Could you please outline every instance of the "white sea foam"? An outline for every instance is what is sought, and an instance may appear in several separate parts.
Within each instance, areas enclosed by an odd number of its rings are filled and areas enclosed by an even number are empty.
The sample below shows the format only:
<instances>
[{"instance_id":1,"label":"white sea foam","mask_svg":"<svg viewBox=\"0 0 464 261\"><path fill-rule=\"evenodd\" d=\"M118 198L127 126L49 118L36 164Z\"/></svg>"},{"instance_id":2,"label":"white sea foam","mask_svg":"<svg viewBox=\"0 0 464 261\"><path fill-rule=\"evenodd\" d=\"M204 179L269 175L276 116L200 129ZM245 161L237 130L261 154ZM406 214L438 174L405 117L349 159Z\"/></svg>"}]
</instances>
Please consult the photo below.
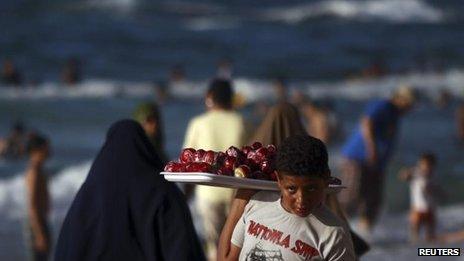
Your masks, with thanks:
<instances>
[{"instance_id":1,"label":"white sea foam","mask_svg":"<svg viewBox=\"0 0 464 261\"><path fill-rule=\"evenodd\" d=\"M80 4L82 9L82 7L87 8L106 9L110 9L125 13L125 12L129 12L136 8L140 1L136 0L87 0Z\"/></svg>"},{"instance_id":2,"label":"white sea foam","mask_svg":"<svg viewBox=\"0 0 464 261\"><path fill-rule=\"evenodd\" d=\"M385 97L389 95L400 85L407 85L415 88L419 90L424 94L432 96L436 95L440 91L445 90L456 96L464 96L464 85L461 84L464 80L464 71L456 69L452 69L442 73L430 72L432 73L412 73L404 75L391 75L376 79L360 79L334 83L304 83L305 88L311 96L320 97L340 97L359 100L368 99L374 97Z\"/></svg>"},{"instance_id":3,"label":"white sea foam","mask_svg":"<svg viewBox=\"0 0 464 261\"><path fill-rule=\"evenodd\" d=\"M421 22L434 23L444 21L445 15L442 11L422 0L365 0L361 1L343 0L329 0L327 1L321 1L313 3L300 5L289 7L273 8L266 11L262 16L267 20L280 21L292 24L301 22L311 18L326 16L334 16L347 19L364 20L382 20L396 23L417 22Z\"/></svg>"},{"instance_id":4,"label":"white sea foam","mask_svg":"<svg viewBox=\"0 0 464 261\"><path fill-rule=\"evenodd\" d=\"M51 200L51 203L53 207L52 217L63 217L67 210L76 192L83 182L90 168L91 162L86 162L63 169L49 180L49 188ZM24 175L23 173L18 173L18 174L9 178L0 181L0 212L3 218L14 219L18 219L23 218L26 212L26 195Z\"/></svg>"},{"instance_id":5,"label":"white sea foam","mask_svg":"<svg viewBox=\"0 0 464 261\"><path fill-rule=\"evenodd\" d=\"M415 72L399 75L387 75L381 78L344 80L333 82L317 81L293 82L289 84L290 90L300 90L316 98L343 98L355 100L363 100L375 97L385 97L391 94L394 89L401 85L409 85L420 90L423 94L434 96L443 89L456 96L464 96L464 69L450 69L442 73L434 72L421 73ZM98 98L119 97L119 96L136 98L154 96L155 92L151 82L123 82L111 80L96 79L86 81L73 87L68 88L55 83L46 83L36 87L16 88L0 87L0 99L40 99L61 98L65 99L82 98ZM260 100L264 100L274 97L270 82L266 80L243 78L238 77L233 80L236 91L246 98L246 102L254 102ZM180 99L202 98L205 92L208 80L188 81L173 84L170 89L172 96Z\"/></svg>"},{"instance_id":6,"label":"white sea foam","mask_svg":"<svg viewBox=\"0 0 464 261\"><path fill-rule=\"evenodd\" d=\"M185 24L185 27L190 30L195 31L202 31L221 30L234 28L238 26L240 24L238 20L230 17L203 17L199 18L196 18L188 20Z\"/></svg>"}]
</instances>

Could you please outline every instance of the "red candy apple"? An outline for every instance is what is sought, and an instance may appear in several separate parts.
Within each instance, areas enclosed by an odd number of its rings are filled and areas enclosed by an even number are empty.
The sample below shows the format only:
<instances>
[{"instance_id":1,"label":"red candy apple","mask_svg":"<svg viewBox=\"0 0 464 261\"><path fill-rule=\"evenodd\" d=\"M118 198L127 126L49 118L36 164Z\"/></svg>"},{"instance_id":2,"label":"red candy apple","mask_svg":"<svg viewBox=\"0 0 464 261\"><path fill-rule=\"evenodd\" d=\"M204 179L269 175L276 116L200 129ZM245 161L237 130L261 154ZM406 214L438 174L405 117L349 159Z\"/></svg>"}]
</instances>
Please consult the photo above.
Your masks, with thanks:
<instances>
[{"instance_id":1,"label":"red candy apple","mask_svg":"<svg viewBox=\"0 0 464 261\"><path fill-rule=\"evenodd\" d=\"M206 154L206 151L202 149L198 149L200 150L197 150L194 156L194 162L203 162L204 158Z\"/></svg>"},{"instance_id":2,"label":"red candy apple","mask_svg":"<svg viewBox=\"0 0 464 261\"><path fill-rule=\"evenodd\" d=\"M179 160L182 163L186 163L195 161L194 160L195 153L196 151L194 149L190 148L186 148L182 150Z\"/></svg>"},{"instance_id":3,"label":"red candy apple","mask_svg":"<svg viewBox=\"0 0 464 261\"><path fill-rule=\"evenodd\" d=\"M216 156L216 153L214 151L210 150L208 150L208 152L207 150L203 159L203 162L205 162L211 165L213 164Z\"/></svg>"},{"instance_id":4,"label":"red candy apple","mask_svg":"<svg viewBox=\"0 0 464 261\"><path fill-rule=\"evenodd\" d=\"M265 160L261 162L260 167L261 171L265 173L271 173L274 169L272 162L267 160Z\"/></svg>"},{"instance_id":5,"label":"red candy apple","mask_svg":"<svg viewBox=\"0 0 464 261\"><path fill-rule=\"evenodd\" d=\"M276 153L276 149L277 150L275 145L271 144L266 147L268 151L269 156L270 155L274 155Z\"/></svg>"},{"instance_id":6,"label":"red candy apple","mask_svg":"<svg viewBox=\"0 0 464 261\"><path fill-rule=\"evenodd\" d=\"M256 150L262 147L262 143L258 142L254 142L251 147L252 147L252 149Z\"/></svg>"},{"instance_id":7,"label":"red candy apple","mask_svg":"<svg viewBox=\"0 0 464 261\"><path fill-rule=\"evenodd\" d=\"M244 155L247 156L249 152L253 150L250 146L243 146L241 150Z\"/></svg>"},{"instance_id":8,"label":"red candy apple","mask_svg":"<svg viewBox=\"0 0 464 261\"><path fill-rule=\"evenodd\" d=\"M227 149L226 153L228 156L237 157L243 153L237 148L233 146L232 146L230 147L228 148L230 149Z\"/></svg>"},{"instance_id":9,"label":"red candy apple","mask_svg":"<svg viewBox=\"0 0 464 261\"><path fill-rule=\"evenodd\" d=\"M239 167L235 168L234 172L234 176L236 177L243 178L247 178L251 177L251 169L246 165L240 165Z\"/></svg>"},{"instance_id":10,"label":"red candy apple","mask_svg":"<svg viewBox=\"0 0 464 261\"><path fill-rule=\"evenodd\" d=\"M228 169L232 171L234 169L236 161L236 158L231 156L227 156L224 161L224 162L223 166Z\"/></svg>"},{"instance_id":11,"label":"red candy apple","mask_svg":"<svg viewBox=\"0 0 464 261\"><path fill-rule=\"evenodd\" d=\"M228 169L223 166L221 167L217 170L217 174L219 175L232 176L233 174L232 170Z\"/></svg>"},{"instance_id":12,"label":"red candy apple","mask_svg":"<svg viewBox=\"0 0 464 261\"><path fill-rule=\"evenodd\" d=\"M164 171L171 172L183 172L185 171L185 167L184 164L172 161L165 166Z\"/></svg>"}]
</instances>

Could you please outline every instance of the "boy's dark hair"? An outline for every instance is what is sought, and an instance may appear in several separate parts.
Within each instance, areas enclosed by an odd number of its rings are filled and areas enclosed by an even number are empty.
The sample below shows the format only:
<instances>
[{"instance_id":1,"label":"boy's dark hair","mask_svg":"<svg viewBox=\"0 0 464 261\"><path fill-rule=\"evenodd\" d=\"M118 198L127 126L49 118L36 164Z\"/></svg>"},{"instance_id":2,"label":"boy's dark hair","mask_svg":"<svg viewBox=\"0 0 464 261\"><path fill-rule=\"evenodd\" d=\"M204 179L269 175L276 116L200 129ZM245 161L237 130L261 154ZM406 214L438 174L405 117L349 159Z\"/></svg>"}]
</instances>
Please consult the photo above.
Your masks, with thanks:
<instances>
[{"instance_id":1,"label":"boy's dark hair","mask_svg":"<svg viewBox=\"0 0 464 261\"><path fill-rule=\"evenodd\" d=\"M214 79L209 85L208 89L207 94L210 95L214 103L220 107L228 109L233 107L232 106L233 90L230 81L222 79Z\"/></svg>"},{"instance_id":2,"label":"boy's dark hair","mask_svg":"<svg viewBox=\"0 0 464 261\"><path fill-rule=\"evenodd\" d=\"M421 154L420 159L425 161L429 163L430 165L434 166L436 163L436 157L434 153L428 152L426 152Z\"/></svg>"},{"instance_id":3,"label":"boy's dark hair","mask_svg":"<svg viewBox=\"0 0 464 261\"><path fill-rule=\"evenodd\" d=\"M326 147L322 141L309 135L296 135L286 138L280 146L278 150L276 162L276 168L278 172L284 171L290 175L319 177L325 179L330 178L330 170L328 164L328 155Z\"/></svg>"},{"instance_id":4,"label":"boy's dark hair","mask_svg":"<svg viewBox=\"0 0 464 261\"><path fill-rule=\"evenodd\" d=\"M30 153L34 151L42 148L49 143L48 139L44 136L40 134L36 133L32 133L29 137L26 146L27 152Z\"/></svg>"}]
</instances>

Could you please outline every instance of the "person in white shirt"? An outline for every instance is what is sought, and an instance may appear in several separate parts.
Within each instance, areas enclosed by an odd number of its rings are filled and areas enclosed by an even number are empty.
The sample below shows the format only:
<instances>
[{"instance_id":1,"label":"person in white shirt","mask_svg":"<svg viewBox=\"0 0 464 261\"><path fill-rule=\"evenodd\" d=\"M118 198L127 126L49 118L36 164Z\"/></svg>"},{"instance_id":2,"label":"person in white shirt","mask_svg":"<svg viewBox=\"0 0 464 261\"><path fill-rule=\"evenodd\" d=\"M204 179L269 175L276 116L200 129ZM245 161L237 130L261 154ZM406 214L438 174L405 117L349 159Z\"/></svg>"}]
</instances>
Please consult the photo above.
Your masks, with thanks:
<instances>
[{"instance_id":1,"label":"person in white shirt","mask_svg":"<svg viewBox=\"0 0 464 261\"><path fill-rule=\"evenodd\" d=\"M221 234L218 250L218 260L222 261L229 260L308 260L312 261L323 260L342 260L347 261L356 260L355 253L348 229L323 203L330 176L327 151L324 144L318 139L304 134L286 138L279 148L276 160L280 193L264 192L258 192L242 189L238 191L232 204L230 213Z\"/></svg>"},{"instance_id":2,"label":"person in white shirt","mask_svg":"<svg viewBox=\"0 0 464 261\"><path fill-rule=\"evenodd\" d=\"M243 145L245 133L244 121L241 115L232 109L233 88L229 81L221 79L216 79L211 82L205 98L206 112L192 119L189 124L185 135L184 148L189 148L219 151L225 151L231 146L241 147ZM216 249L220 232L226 219L230 203L233 196L233 190L229 188L224 188L208 186L196 186L195 190L196 202L196 207L203 222L204 235L206 243L206 252L210 260L215 260L216 254ZM186 186L186 192L187 198L190 198L193 192L193 186Z\"/></svg>"},{"instance_id":3,"label":"person in white shirt","mask_svg":"<svg viewBox=\"0 0 464 261\"><path fill-rule=\"evenodd\" d=\"M436 207L435 199L437 188L432 179L436 161L435 155L430 153L423 153L419 159L415 167L403 169L400 173L400 180L409 181L410 185L410 240L415 243L419 237L420 229L424 226L426 229L426 237L427 241L431 241L435 239L435 230L436 224L435 205Z\"/></svg>"}]
</instances>

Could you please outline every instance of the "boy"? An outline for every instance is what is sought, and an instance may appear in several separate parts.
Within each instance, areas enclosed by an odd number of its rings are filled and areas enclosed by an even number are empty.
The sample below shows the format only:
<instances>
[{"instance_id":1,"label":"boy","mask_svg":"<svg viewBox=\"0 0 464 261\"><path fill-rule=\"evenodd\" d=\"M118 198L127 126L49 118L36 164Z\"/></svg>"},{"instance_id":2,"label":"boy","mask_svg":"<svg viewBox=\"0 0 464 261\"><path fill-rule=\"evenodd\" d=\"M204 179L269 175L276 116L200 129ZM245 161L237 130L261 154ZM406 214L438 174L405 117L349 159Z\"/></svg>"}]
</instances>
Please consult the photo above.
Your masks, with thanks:
<instances>
[{"instance_id":1,"label":"boy","mask_svg":"<svg viewBox=\"0 0 464 261\"><path fill-rule=\"evenodd\" d=\"M401 179L410 182L410 196L411 200L410 221L410 230L411 228L410 240L415 243L418 239L420 230L423 225L426 229L426 238L428 242L435 238L435 228L436 224L435 213L435 201L434 194L435 190L432 178L436 160L434 155L430 153L423 153L419 159L416 166L412 168L402 170L400 174Z\"/></svg>"},{"instance_id":2,"label":"boy","mask_svg":"<svg viewBox=\"0 0 464 261\"><path fill-rule=\"evenodd\" d=\"M341 260L348 261L356 259L348 230L343 225L323 204L330 174L327 151L324 144L318 139L305 135L299 135L286 138L279 148L276 161L276 166L278 173L278 184L280 191L280 197L278 193L260 192L253 196L254 192L249 190L239 190L231 206L231 210L221 235L218 254L218 260Z\"/></svg>"},{"instance_id":3,"label":"boy","mask_svg":"<svg viewBox=\"0 0 464 261\"><path fill-rule=\"evenodd\" d=\"M49 210L49 197L46 177L43 170L44 164L49 155L49 143L47 139L37 134L32 134L27 145L27 149L29 156L29 165L27 170L25 180L26 182L28 214L28 225L27 230L31 233L28 239L31 243L31 250L32 260L47 260L50 248L50 239L47 222L47 218Z\"/></svg>"}]
</instances>

